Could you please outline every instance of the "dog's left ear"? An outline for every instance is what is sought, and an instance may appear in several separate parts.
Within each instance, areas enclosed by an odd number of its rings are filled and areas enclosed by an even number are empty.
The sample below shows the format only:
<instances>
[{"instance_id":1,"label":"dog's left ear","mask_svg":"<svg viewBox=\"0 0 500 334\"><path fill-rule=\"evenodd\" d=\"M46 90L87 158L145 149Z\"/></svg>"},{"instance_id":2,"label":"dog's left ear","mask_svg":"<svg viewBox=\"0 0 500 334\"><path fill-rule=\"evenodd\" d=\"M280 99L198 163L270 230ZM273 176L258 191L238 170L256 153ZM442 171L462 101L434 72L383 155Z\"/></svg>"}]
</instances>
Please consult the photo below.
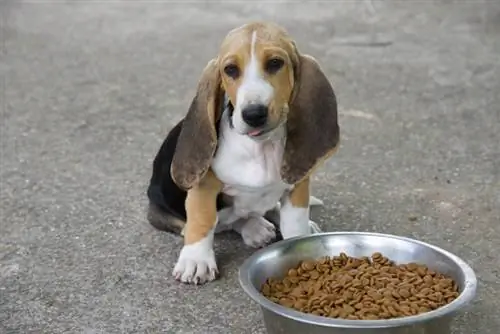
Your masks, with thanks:
<instances>
[{"instance_id":1,"label":"dog's left ear","mask_svg":"<svg viewBox=\"0 0 500 334\"><path fill-rule=\"evenodd\" d=\"M297 54L295 69L295 84L289 108L287 124L287 139L281 172L283 180L289 184L296 184L310 174L314 168L333 154L339 144L339 129L337 115L337 102L332 86L314 58L310 56Z\"/></svg>"}]
</instances>

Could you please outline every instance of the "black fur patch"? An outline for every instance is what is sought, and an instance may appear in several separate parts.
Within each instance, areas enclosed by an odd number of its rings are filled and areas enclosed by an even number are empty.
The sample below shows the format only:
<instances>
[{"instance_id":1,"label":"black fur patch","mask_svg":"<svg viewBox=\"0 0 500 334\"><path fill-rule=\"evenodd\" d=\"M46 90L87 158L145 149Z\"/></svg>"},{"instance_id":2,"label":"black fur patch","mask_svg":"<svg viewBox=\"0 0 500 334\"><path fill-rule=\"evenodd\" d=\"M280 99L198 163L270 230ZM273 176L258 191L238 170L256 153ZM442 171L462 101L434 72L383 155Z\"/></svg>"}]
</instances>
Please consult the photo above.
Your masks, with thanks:
<instances>
[{"instance_id":1,"label":"black fur patch","mask_svg":"<svg viewBox=\"0 0 500 334\"><path fill-rule=\"evenodd\" d=\"M230 101L227 101L227 106L226 106L228 113L229 125L232 130L234 127L233 123L233 119L234 107Z\"/></svg>"}]
</instances>

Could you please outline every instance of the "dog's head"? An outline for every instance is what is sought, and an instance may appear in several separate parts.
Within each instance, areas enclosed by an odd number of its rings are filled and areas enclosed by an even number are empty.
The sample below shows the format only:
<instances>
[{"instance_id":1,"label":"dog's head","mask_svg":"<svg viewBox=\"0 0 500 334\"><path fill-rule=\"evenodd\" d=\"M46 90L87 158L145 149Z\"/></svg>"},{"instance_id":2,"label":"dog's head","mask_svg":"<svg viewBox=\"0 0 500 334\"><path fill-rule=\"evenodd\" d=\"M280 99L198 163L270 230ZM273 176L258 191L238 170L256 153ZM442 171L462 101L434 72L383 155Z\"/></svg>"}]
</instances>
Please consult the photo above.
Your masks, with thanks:
<instances>
[{"instance_id":1,"label":"dog's head","mask_svg":"<svg viewBox=\"0 0 500 334\"><path fill-rule=\"evenodd\" d=\"M275 25L259 23L244 26L231 31L224 40L221 47L218 62L218 69L220 73L222 88L225 92L234 110L232 117L232 124L237 132L253 137L257 137L272 130L285 121L288 111L288 107L295 83L295 68L298 63L298 55L293 42L284 30Z\"/></svg>"},{"instance_id":2,"label":"dog's head","mask_svg":"<svg viewBox=\"0 0 500 334\"><path fill-rule=\"evenodd\" d=\"M336 97L330 84L317 63L312 57L300 54L294 42L283 28L271 23L257 22L244 25L229 32L222 43L218 56L210 61L203 72L196 93L184 122L172 164L171 171L174 180L182 188L189 189L201 179L208 169L217 145L217 138L215 125L223 110L225 98L231 112L230 121L235 130L256 140L260 140L279 126L286 125L287 138L281 174L285 182L294 184L309 174L318 163L332 154L339 141L339 134Z\"/></svg>"}]
</instances>

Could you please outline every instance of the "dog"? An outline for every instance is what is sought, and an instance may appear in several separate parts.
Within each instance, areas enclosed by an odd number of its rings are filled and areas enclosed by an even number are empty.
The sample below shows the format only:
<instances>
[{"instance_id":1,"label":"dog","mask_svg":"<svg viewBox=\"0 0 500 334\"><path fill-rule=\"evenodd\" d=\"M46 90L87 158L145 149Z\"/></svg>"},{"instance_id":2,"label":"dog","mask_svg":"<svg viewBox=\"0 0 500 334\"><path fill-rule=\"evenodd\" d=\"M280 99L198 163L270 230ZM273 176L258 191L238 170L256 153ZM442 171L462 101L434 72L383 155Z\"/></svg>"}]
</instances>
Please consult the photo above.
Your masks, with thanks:
<instances>
[{"instance_id":1,"label":"dog","mask_svg":"<svg viewBox=\"0 0 500 334\"><path fill-rule=\"evenodd\" d=\"M240 234L245 244L255 247L265 246L276 237L276 225L284 239L311 234L319 231L317 225L310 220L310 206L322 202L309 194L311 175L339 148L340 134L337 116L337 100L332 86L314 57L301 53L286 30L275 23L258 21L246 24L230 31L223 40L217 56L208 62L199 79L196 93L184 118L170 130L154 159L151 178L147 192L149 203L147 218L152 225L158 229L184 235L184 244L173 270L173 276L184 283L203 284L217 279L218 271L213 246L214 234L226 230L234 230Z\"/></svg>"}]
</instances>

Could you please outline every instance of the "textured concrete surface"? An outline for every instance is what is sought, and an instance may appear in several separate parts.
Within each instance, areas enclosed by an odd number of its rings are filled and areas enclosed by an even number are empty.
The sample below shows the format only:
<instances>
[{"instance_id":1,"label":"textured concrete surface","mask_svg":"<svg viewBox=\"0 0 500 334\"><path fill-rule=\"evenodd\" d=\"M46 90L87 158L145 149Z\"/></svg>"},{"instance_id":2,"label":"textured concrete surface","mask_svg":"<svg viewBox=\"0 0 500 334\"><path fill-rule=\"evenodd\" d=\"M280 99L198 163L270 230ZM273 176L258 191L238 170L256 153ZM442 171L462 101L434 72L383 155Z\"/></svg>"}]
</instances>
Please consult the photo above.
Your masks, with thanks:
<instances>
[{"instance_id":1,"label":"textured concrete surface","mask_svg":"<svg viewBox=\"0 0 500 334\"><path fill-rule=\"evenodd\" d=\"M300 49L317 57L336 88L341 110L342 148L314 178L315 194L324 199L327 207L314 211L315 218L325 230L357 230L393 233L432 242L463 257L477 271L480 281L477 300L454 322L455 333L498 334L500 299L500 148L500 2L491 1L374 1L374 12L360 1L305 3L277 1L248 4L241 2L208 3L42 1L28 3L0 2L2 55L0 61L1 92L0 287L0 333L264 333L258 307L243 294L237 283L237 267L252 252L233 234L221 236L215 242L222 279L202 287L183 286L172 280L171 273L182 239L152 229L144 219L145 192L152 159L167 130L184 114L202 68L216 52L218 44L228 30L252 19L273 19L287 27L296 38Z\"/></svg>"}]
</instances>

